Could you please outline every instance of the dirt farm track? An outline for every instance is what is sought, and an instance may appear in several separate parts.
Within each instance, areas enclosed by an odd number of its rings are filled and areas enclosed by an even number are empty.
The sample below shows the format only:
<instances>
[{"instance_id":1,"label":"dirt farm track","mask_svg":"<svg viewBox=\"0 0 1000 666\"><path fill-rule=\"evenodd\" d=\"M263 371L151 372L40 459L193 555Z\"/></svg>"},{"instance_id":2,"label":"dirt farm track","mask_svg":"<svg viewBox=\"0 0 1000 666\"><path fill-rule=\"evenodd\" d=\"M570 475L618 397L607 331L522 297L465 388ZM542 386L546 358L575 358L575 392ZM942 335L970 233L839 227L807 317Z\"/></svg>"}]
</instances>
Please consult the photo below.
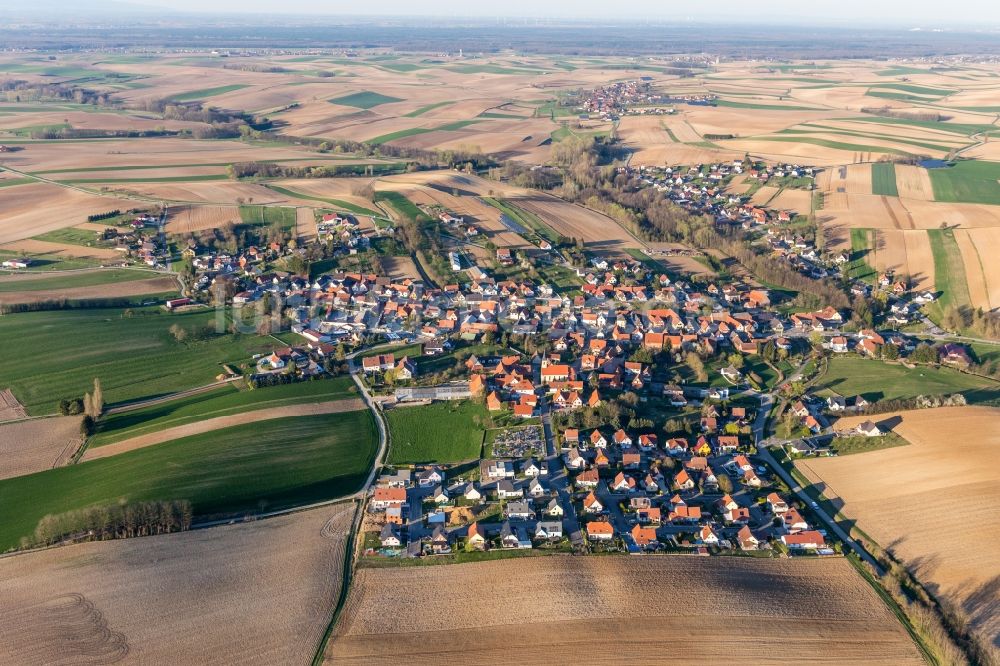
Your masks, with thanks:
<instances>
[{"instance_id":1,"label":"dirt farm track","mask_svg":"<svg viewBox=\"0 0 1000 666\"><path fill-rule=\"evenodd\" d=\"M766 560L745 558L631 557L582 557L554 556L453 565L358 570L347 605L327 650L327 663L396 664L402 654L410 664L451 662L489 664L574 662L586 654L586 663L690 664L729 661L736 649L747 663L819 663L920 664L922 660L901 626L845 560ZM386 612L386 600L392 598L393 612Z\"/></svg>"}]
</instances>

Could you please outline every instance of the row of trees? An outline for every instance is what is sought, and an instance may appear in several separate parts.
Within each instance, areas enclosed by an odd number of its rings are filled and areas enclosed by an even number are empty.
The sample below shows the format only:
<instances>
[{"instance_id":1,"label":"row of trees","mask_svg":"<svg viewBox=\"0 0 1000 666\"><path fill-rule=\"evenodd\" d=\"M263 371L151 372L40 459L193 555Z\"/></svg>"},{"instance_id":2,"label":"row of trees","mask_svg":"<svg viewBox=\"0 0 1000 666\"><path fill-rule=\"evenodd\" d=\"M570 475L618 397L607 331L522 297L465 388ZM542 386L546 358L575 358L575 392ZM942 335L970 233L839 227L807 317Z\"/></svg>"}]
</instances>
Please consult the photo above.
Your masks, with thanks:
<instances>
[{"instance_id":1,"label":"row of trees","mask_svg":"<svg viewBox=\"0 0 1000 666\"><path fill-rule=\"evenodd\" d=\"M89 507L59 514L49 514L42 518L31 536L22 539L21 546L25 548L47 546L67 541L95 541L157 535L189 530L193 514L191 504L186 499L148 502L122 503Z\"/></svg>"}]
</instances>

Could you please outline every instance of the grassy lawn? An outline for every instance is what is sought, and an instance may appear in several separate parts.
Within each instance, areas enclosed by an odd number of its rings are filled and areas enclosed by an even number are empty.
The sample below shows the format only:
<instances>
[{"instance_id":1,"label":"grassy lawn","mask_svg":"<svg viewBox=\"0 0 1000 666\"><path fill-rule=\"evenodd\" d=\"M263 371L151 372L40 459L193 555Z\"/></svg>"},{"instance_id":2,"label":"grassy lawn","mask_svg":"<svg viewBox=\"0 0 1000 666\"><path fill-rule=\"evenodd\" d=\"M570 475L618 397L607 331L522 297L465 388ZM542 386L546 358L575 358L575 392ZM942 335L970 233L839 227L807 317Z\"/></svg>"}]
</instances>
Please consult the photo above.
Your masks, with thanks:
<instances>
[{"instance_id":1,"label":"grassy lawn","mask_svg":"<svg viewBox=\"0 0 1000 666\"><path fill-rule=\"evenodd\" d=\"M963 393L970 402L997 398L998 384L990 380L946 368L917 367L912 369L902 366L850 356L836 356L830 359L828 371L815 387L830 389L843 396L863 395L868 401L884 399L911 398L920 395Z\"/></svg>"},{"instance_id":2,"label":"grassy lawn","mask_svg":"<svg viewBox=\"0 0 1000 666\"><path fill-rule=\"evenodd\" d=\"M213 516L283 508L329 499L353 492L364 482L377 450L377 434L370 411L364 410L348 413L270 420L217 430L106 458L0 481L0 551L16 546L21 537L30 534L43 516L91 506L121 501L190 500L196 516Z\"/></svg>"},{"instance_id":3,"label":"grassy lawn","mask_svg":"<svg viewBox=\"0 0 1000 666\"><path fill-rule=\"evenodd\" d=\"M32 415L54 413L59 399L78 397L91 388L94 377L101 378L106 405L165 394L210 383L220 371L220 364L247 362L254 353L270 352L276 344L272 339L254 336L214 335L203 341L177 342L168 330L174 323L189 331L210 327L214 332L215 312L196 312L169 314L157 307L133 308L131 318L121 309L88 309L19 313L0 317L0 365L3 369L1 384L10 388Z\"/></svg>"},{"instance_id":4,"label":"grassy lawn","mask_svg":"<svg viewBox=\"0 0 1000 666\"><path fill-rule=\"evenodd\" d=\"M950 229L928 229L934 262L935 288L943 293L936 304L942 308L952 305L957 306L968 306L971 302L964 265L960 250L954 237L954 232Z\"/></svg>"},{"instance_id":5,"label":"grassy lawn","mask_svg":"<svg viewBox=\"0 0 1000 666\"><path fill-rule=\"evenodd\" d=\"M172 96L171 99L175 101L191 101L228 93L248 87L248 85L242 84L231 84L231 85L195 90Z\"/></svg>"},{"instance_id":6,"label":"grassy lawn","mask_svg":"<svg viewBox=\"0 0 1000 666\"><path fill-rule=\"evenodd\" d=\"M321 402L357 397L357 392L352 380L345 376L336 378L240 391L230 385L204 393L193 395L135 410L113 414L101 419L98 423L98 431L90 440L89 447L98 447L152 432L212 418L261 409L310 402Z\"/></svg>"},{"instance_id":7,"label":"grassy lawn","mask_svg":"<svg viewBox=\"0 0 1000 666\"><path fill-rule=\"evenodd\" d=\"M327 203L340 210L362 215L371 216L381 215L374 210L351 203L336 199L316 196L299 192L280 186L268 183L264 185L269 189L288 196L302 199L319 201Z\"/></svg>"},{"instance_id":8,"label":"grassy lawn","mask_svg":"<svg viewBox=\"0 0 1000 666\"><path fill-rule=\"evenodd\" d=\"M124 269L107 269L68 274L55 274L48 277L41 276L37 279L11 281L7 281L0 274L0 301L4 300L1 293L9 292L32 291L92 286L147 279L156 277L160 274L154 272Z\"/></svg>"},{"instance_id":9,"label":"grassy lawn","mask_svg":"<svg viewBox=\"0 0 1000 666\"><path fill-rule=\"evenodd\" d=\"M894 432L890 432L880 437L853 436L849 437L835 437L831 442L831 449L841 456L868 452L882 449L908 445L907 441ZM875 420L879 420L876 415Z\"/></svg>"},{"instance_id":10,"label":"grassy lawn","mask_svg":"<svg viewBox=\"0 0 1000 666\"><path fill-rule=\"evenodd\" d=\"M893 196L898 196L898 192L894 164L890 162L880 162L872 164L872 194L876 195Z\"/></svg>"},{"instance_id":11,"label":"grassy lawn","mask_svg":"<svg viewBox=\"0 0 1000 666\"><path fill-rule=\"evenodd\" d=\"M370 109L383 104L404 101L403 99L385 95L379 93L368 91L362 91L355 93L328 100L330 103L364 109Z\"/></svg>"},{"instance_id":12,"label":"grassy lawn","mask_svg":"<svg viewBox=\"0 0 1000 666\"><path fill-rule=\"evenodd\" d=\"M973 160L957 161L952 167L929 169L935 201L975 203L1000 205L1000 162L992 162Z\"/></svg>"},{"instance_id":13,"label":"grassy lawn","mask_svg":"<svg viewBox=\"0 0 1000 666\"><path fill-rule=\"evenodd\" d=\"M395 464L426 462L448 463L475 459L480 456L485 429L486 409L478 403L463 401L459 402L441 402L423 406L398 408L385 411L391 439L388 463Z\"/></svg>"}]
</instances>

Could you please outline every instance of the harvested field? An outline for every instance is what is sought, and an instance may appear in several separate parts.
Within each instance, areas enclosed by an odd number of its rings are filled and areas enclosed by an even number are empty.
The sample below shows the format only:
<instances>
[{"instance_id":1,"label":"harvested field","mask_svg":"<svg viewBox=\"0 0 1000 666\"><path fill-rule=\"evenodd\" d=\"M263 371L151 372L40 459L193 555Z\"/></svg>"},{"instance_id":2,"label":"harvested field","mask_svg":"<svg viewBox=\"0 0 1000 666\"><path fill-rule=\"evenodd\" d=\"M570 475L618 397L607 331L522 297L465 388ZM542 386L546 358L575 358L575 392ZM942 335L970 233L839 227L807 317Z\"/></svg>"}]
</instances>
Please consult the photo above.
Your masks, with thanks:
<instances>
[{"instance_id":1,"label":"harvested field","mask_svg":"<svg viewBox=\"0 0 1000 666\"><path fill-rule=\"evenodd\" d=\"M382 264L388 276L393 279L401 279L406 278L421 279L421 276L412 258L407 257L382 257Z\"/></svg>"},{"instance_id":2,"label":"harvested field","mask_svg":"<svg viewBox=\"0 0 1000 666\"><path fill-rule=\"evenodd\" d=\"M296 209L296 237L307 239L315 239L317 235L316 215L314 209L310 208L301 207Z\"/></svg>"},{"instance_id":3,"label":"harvested field","mask_svg":"<svg viewBox=\"0 0 1000 666\"><path fill-rule=\"evenodd\" d=\"M166 230L170 233L182 233L221 228L228 222L239 223L240 219L238 208L234 206L182 206L171 208L166 224Z\"/></svg>"},{"instance_id":4,"label":"harvested field","mask_svg":"<svg viewBox=\"0 0 1000 666\"><path fill-rule=\"evenodd\" d=\"M3 389L0 393L0 422L24 418L27 416L27 412L9 389Z\"/></svg>"},{"instance_id":5,"label":"harvested field","mask_svg":"<svg viewBox=\"0 0 1000 666\"><path fill-rule=\"evenodd\" d=\"M22 291L0 291L0 303L11 304L34 303L57 300L79 300L105 298L120 298L177 291L179 287L176 277L160 276L144 279L140 279L89 286L46 289L34 289Z\"/></svg>"},{"instance_id":6,"label":"harvested field","mask_svg":"<svg viewBox=\"0 0 1000 666\"><path fill-rule=\"evenodd\" d=\"M928 201L933 201L934 195L929 175L928 170L915 165L895 164L896 183L900 197L906 199L916 199Z\"/></svg>"},{"instance_id":7,"label":"harvested field","mask_svg":"<svg viewBox=\"0 0 1000 666\"><path fill-rule=\"evenodd\" d=\"M125 193L158 200L188 203L203 203L229 205L237 204L239 200L256 205L296 203L309 203L296 201L258 184L229 181L193 181L185 183L172 182L162 183L137 183L117 184L109 183L101 186L103 190Z\"/></svg>"},{"instance_id":8,"label":"harvested field","mask_svg":"<svg viewBox=\"0 0 1000 666\"><path fill-rule=\"evenodd\" d=\"M223 168L226 164L259 160L287 160L319 156L316 152L297 146L262 146L236 141L197 140L171 137L125 138L98 142L39 142L26 145L24 150L4 156L4 163L14 169L31 172L60 170L85 171L101 168L121 168L133 166L154 167L174 167L181 169L202 165ZM141 177L145 170L134 170L129 177ZM126 117L122 122L126 127L129 121ZM62 174L55 174L51 177L62 178ZM184 171L178 171L175 175L183 175Z\"/></svg>"},{"instance_id":9,"label":"harvested field","mask_svg":"<svg viewBox=\"0 0 1000 666\"><path fill-rule=\"evenodd\" d=\"M970 301L972 307L981 307L989 311L993 308L989 285L987 281L984 263L971 234L974 230L956 229L953 234L960 251L967 281ZM987 245L983 248L993 248L997 246ZM995 261L990 261L989 264L995 264Z\"/></svg>"},{"instance_id":10,"label":"harvested field","mask_svg":"<svg viewBox=\"0 0 1000 666\"><path fill-rule=\"evenodd\" d=\"M81 462L107 457L186 437L246 423L279 418L348 412L366 409L364 404L359 398L267 408L231 415L212 418L160 430L103 446L88 449L81 458Z\"/></svg>"},{"instance_id":11,"label":"harvested field","mask_svg":"<svg viewBox=\"0 0 1000 666\"><path fill-rule=\"evenodd\" d=\"M767 560L746 558L630 557L592 558L554 556L453 565L359 570L325 657L328 663L396 663L401 653L413 664L461 661L486 664L571 662L585 654L589 663L635 663L721 663L730 659L737 644L743 659L764 663L839 663L847 661L888 664L922 664L918 652L895 618L845 560ZM399 590L407 590L406 601L386 614L384 600ZM470 590L487 590L475 596L475 612L468 612ZM697 640L679 641L676 636L697 636ZM523 593L526 582L535 592Z\"/></svg>"},{"instance_id":12,"label":"harvested field","mask_svg":"<svg viewBox=\"0 0 1000 666\"><path fill-rule=\"evenodd\" d=\"M76 225L85 222L88 215L113 210L134 207L136 203L118 198L101 196L46 183L34 183L0 189L0 245L29 238L42 233ZM39 215L39 202L44 202L45 214Z\"/></svg>"},{"instance_id":13,"label":"harvested field","mask_svg":"<svg viewBox=\"0 0 1000 666\"><path fill-rule=\"evenodd\" d=\"M757 206L764 206L768 204L772 198L778 194L780 188L765 185L757 189L751 197L751 203Z\"/></svg>"},{"instance_id":14,"label":"harvested field","mask_svg":"<svg viewBox=\"0 0 1000 666\"><path fill-rule=\"evenodd\" d=\"M809 215L811 208L812 192L807 190L790 188L785 187L769 203L770 208L789 211L793 212L798 215Z\"/></svg>"},{"instance_id":15,"label":"harvested field","mask_svg":"<svg viewBox=\"0 0 1000 666\"><path fill-rule=\"evenodd\" d=\"M66 416L26 420L4 424L0 424L0 479L10 478L45 470L62 464L68 460L84 441L80 432L81 416Z\"/></svg>"},{"instance_id":16,"label":"harvested field","mask_svg":"<svg viewBox=\"0 0 1000 666\"><path fill-rule=\"evenodd\" d=\"M536 215L560 235L584 240L588 247L596 251L614 253L622 253L629 248L643 248L644 244L633 237L613 220L602 214L581 206L553 197L542 195L512 198L511 202L525 210Z\"/></svg>"},{"instance_id":17,"label":"harvested field","mask_svg":"<svg viewBox=\"0 0 1000 666\"><path fill-rule=\"evenodd\" d=\"M34 254L50 254L65 257L100 260L122 258L122 253L110 248L94 248L81 245L54 242L32 239L26 239L0 245L0 250L17 253Z\"/></svg>"},{"instance_id":18,"label":"harvested field","mask_svg":"<svg viewBox=\"0 0 1000 666\"><path fill-rule=\"evenodd\" d=\"M331 616L340 588L345 544L353 513L350 503L260 521L168 535L68 546L0 560L0 611L5 621L0 643L5 663L13 665L46 663L107 664L122 661L145 664L304 664L310 662Z\"/></svg>"},{"instance_id":19,"label":"harvested field","mask_svg":"<svg viewBox=\"0 0 1000 666\"><path fill-rule=\"evenodd\" d=\"M996 248L1000 247L1000 227L986 228L970 229L964 232L968 235L978 255L980 269L984 276L988 297L987 301L990 308L1000 308L1000 263L992 258L991 249L994 253ZM966 250L962 249L963 259L966 266L966 274L969 275L976 272L976 265L971 256L966 257ZM978 306L987 307L981 301ZM961 235L956 231L956 239ZM962 242L958 241L961 249Z\"/></svg>"},{"instance_id":20,"label":"harvested field","mask_svg":"<svg viewBox=\"0 0 1000 666\"><path fill-rule=\"evenodd\" d=\"M874 250L869 256L869 261L875 269L881 272L889 270L895 271L899 275L909 275L917 290L933 290L935 285L934 264L930 241L926 231L922 230L897 230L877 229L875 233L876 242Z\"/></svg>"},{"instance_id":21,"label":"harvested field","mask_svg":"<svg viewBox=\"0 0 1000 666\"><path fill-rule=\"evenodd\" d=\"M1000 409L984 407L958 407L909 411L878 415L874 421L890 427L911 444L851 456L803 460L795 463L811 480L822 482L826 496L885 548L889 549L937 596L959 607L988 642L1000 648L1000 593L997 586L1000 557L1000 514L991 510L978 511L972 507L994 507L1000 500L1000 467L994 463L1000 442ZM839 420L838 428L852 426L867 416ZM955 520L956 516L968 515L973 508L975 519Z\"/></svg>"}]
</instances>

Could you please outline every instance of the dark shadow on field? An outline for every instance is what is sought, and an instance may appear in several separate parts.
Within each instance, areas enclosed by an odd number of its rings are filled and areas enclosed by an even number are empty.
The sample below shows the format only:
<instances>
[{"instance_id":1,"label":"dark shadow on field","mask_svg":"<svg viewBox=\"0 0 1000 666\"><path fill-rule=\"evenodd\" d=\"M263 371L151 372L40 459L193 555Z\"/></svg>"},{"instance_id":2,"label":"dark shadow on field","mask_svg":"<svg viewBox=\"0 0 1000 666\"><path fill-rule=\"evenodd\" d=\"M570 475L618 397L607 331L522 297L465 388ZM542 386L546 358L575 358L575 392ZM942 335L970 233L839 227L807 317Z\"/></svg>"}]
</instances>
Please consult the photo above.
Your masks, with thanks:
<instances>
[{"instance_id":1,"label":"dark shadow on field","mask_svg":"<svg viewBox=\"0 0 1000 666\"><path fill-rule=\"evenodd\" d=\"M437 183L427 183L426 186L430 188L452 196L462 196L475 197L479 196L476 192L455 187L448 186ZM462 179L458 182L468 182L468 179ZM454 176L457 181L461 177ZM470 216L462 216L466 218Z\"/></svg>"},{"instance_id":2,"label":"dark shadow on field","mask_svg":"<svg viewBox=\"0 0 1000 666\"><path fill-rule=\"evenodd\" d=\"M882 430L887 431L892 430L903 421L902 417L895 415L875 422Z\"/></svg>"}]
</instances>

